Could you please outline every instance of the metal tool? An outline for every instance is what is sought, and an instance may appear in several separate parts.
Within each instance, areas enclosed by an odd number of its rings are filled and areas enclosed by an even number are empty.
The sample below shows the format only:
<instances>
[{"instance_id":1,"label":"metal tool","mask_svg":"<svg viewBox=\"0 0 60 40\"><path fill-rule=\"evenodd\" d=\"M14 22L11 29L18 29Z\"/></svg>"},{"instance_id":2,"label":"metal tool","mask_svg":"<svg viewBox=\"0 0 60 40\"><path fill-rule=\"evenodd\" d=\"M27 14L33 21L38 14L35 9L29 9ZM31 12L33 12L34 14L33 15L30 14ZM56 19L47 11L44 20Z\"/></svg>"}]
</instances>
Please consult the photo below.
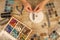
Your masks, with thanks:
<instances>
[{"instance_id":1,"label":"metal tool","mask_svg":"<svg viewBox=\"0 0 60 40\"><path fill-rule=\"evenodd\" d=\"M24 8L24 5L22 3L22 7L20 11L18 8L18 6L16 6L17 11L20 12L20 13L22 16L22 12Z\"/></svg>"},{"instance_id":2,"label":"metal tool","mask_svg":"<svg viewBox=\"0 0 60 40\"><path fill-rule=\"evenodd\" d=\"M33 15L32 14L33 21L35 19L35 15L36 14L32 13Z\"/></svg>"}]
</instances>

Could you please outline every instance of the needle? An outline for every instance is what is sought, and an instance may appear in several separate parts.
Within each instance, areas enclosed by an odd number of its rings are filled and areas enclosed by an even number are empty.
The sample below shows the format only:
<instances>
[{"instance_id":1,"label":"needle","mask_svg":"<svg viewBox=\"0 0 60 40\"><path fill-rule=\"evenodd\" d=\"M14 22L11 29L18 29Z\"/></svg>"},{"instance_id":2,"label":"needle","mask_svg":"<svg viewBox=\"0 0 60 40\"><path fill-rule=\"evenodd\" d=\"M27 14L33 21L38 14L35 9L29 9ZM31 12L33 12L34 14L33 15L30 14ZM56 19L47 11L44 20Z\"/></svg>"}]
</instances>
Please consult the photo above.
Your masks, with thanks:
<instances>
[{"instance_id":1,"label":"needle","mask_svg":"<svg viewBox=\"0 0 60 40\"><path fill-rule=\"evenodd\" d=\"M8 22L10 18L7 18L0 20L0 25L4 25L4 24L8 23Z\"/></svg>"},{"instance_id":2,"label":"needle","mask_svg":"<svg viewBox=\"0 0 60 40\"><path fill-rule=\"evenodd\" d=\"M33 21L35 18L35 14L33 12L32 15Z\"/></svg>"}]
</instances>

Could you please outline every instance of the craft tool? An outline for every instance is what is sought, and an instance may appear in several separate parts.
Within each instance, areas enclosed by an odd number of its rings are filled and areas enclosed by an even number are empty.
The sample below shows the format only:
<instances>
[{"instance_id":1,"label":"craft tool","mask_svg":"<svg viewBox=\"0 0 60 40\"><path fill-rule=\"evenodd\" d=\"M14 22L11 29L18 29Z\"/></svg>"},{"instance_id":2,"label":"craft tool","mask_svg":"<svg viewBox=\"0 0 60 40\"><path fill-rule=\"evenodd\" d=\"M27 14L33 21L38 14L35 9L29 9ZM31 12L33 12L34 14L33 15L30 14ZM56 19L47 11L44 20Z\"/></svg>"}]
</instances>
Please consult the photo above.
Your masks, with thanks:
<instances>
[{"instance_id":1,"label":"craft tool","mask_svg":"<svg viewBox=\"0 0 60 40\"><path fill-rule=\"evenodd\" d=\"M36 14L32 13L33 15L32 14L33 21L35 19L35 15Z\"/></svg>"},{"instance_id":2,"label":"craft tool","mask_svg":"<svg viewBox=\"0 0 60 40\"><path fill-rule=\"evenodd\" d=\"M24 9L24 5L22 3L22 8L20 9L19 10L17 5L16 8L19 13L20 11L21 16Z\"/></svg>"}]
</instances>

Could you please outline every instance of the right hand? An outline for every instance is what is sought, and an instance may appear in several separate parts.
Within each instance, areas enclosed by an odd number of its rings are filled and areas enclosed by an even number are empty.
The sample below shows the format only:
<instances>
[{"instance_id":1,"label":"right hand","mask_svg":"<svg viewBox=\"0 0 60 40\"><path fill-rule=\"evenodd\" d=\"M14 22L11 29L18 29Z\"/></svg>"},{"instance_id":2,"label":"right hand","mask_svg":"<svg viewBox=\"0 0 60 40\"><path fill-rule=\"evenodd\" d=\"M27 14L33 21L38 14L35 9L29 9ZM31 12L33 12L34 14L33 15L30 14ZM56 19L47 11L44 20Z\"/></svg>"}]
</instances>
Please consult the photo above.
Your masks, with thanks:
<instances>
[{"instance_id":1,"label":"right hand","mask_svg":"<svg viewBox=\"0 0 60 40\"><path fill-rule=\"evenodd\" d=\"M24 9L29 12L32 12L32 8L30 4L27 2L25 3L24 4Z\"/></svg>"}]
</instances>

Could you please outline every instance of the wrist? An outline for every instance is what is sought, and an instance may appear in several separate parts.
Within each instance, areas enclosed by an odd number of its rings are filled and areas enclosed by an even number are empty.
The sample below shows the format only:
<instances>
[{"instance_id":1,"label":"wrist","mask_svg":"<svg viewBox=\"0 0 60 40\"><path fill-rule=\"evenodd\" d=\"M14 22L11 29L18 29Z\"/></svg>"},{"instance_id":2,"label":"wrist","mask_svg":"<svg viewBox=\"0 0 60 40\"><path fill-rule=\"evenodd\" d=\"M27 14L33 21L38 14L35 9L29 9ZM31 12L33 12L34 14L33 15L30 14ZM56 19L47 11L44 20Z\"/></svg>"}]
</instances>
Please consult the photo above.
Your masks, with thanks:
<instances>
[{"instance_id":1,"label":"wrist","mask_svg":"<svg viewBox=\"0 0 60 40\"><path fill-rule=\"evenodd\" d=\"M44 4L46 4L50 1L48 0L44 0L43 3Z\"/></svg>"},{"instance_id":2,"label":"wrist","mask_svg":"<svg viewBox=\"0 0 60 40\"><path fill-rule=\"evenodd\" d=\"M25 0L21 0L23 4L26 4L28 2Z\"/></svg>"}]
</instances>

